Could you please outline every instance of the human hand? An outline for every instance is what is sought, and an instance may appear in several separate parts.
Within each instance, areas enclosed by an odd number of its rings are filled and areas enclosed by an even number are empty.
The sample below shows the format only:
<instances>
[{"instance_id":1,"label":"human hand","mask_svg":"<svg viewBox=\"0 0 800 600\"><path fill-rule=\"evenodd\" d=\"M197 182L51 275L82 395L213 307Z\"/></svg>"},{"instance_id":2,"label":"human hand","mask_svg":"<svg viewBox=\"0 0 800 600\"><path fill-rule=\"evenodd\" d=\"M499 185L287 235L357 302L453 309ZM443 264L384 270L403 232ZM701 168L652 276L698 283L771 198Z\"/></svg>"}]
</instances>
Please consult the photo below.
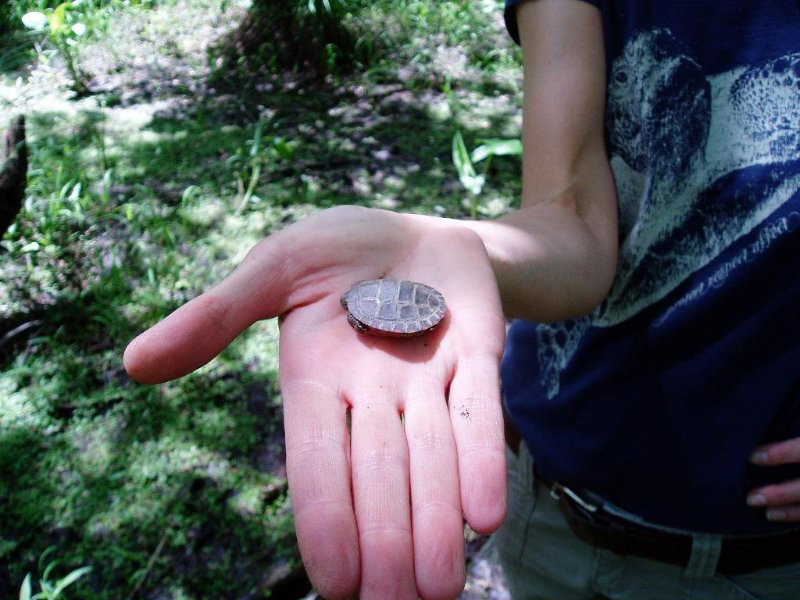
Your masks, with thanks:
<instances>
[{"instance_id":1,"label":"human hand","mask_svg":"<svg viewBox=\"0 0 800 600\"><path fill-rule=\"evenodd\" d=\"M747 501L750 506L767 508L766 518L773 521L786 521L795 522L800 521L800 478L785 482L761 487L753 490L748 494ZM786 441L768 444L758 447L751 456L751 462L760 466L774 466L800 463L800 438L794 438Z\"/></svg>"},{"instance_id":2,"label":"human hand","mask_svg":"<svg viewBox=\"0 0 800 600\"><path fill-rule=\"evenodd\" d=\"M288 476L300 549L311 581L324 597L345 598L359 591L361 598L454 598L463 588L465 576L463 518L478 532L491 532L501 524L505 511L505 464L498 367L504 341L505 324L494 275L481 239L473 232L444 220L352 207L325 210L260 242L229 277L136 338L125 351L125 366L135 380L152 384L181 376L209 362L243 330L257 320L280 315L280 382L284 405ZM431 333L417 338L375 338L358 334L348 324L338 298L356 281L383 277L409 279L430 285L443 292L448 310L443 323Z\"/></svg>"}]
</instances>

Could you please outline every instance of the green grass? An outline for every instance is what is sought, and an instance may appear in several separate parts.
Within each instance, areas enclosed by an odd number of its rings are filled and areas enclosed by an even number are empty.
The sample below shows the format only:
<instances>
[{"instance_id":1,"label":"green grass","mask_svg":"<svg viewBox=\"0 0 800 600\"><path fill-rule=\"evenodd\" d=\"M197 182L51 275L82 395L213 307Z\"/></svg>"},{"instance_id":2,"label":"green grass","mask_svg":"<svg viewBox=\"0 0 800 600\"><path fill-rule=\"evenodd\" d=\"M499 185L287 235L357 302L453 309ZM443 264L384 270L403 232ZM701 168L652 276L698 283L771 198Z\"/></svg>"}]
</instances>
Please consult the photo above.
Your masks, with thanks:
<instances>
[{"instance_id":1,"label":"green grass","mask_svg":"<svg viewBox=\"0 0 800 600\"><path fill-rule=\"evenodd\" d=\"M451 161L452 134L460 129L470 149L482 138L518 137L519 56L499 27L499 2L364 2L359 27L374 30L383 52L360 71L310 84L301 73L257 73L245 88L234 90L215 84L212 48L243 13L242 2L173 0L147 3L90 3L91 31L75 50L98 93L76 100L56 58L26 54L29 64L22 71L0 74L0 114L27 113L31 164L25 206L0 246L0 597L16 597L27 573L35 585L42 577L41 555L60 560L48 575L54 581L85 565L93 569L64 591L64 598L266 598L271 573L299 565L283 464L281 404L277 381L277 328L274 322L258 324L240 337L215 361L187 378L158 387L131 383L121 366L122 349L133 336L226 275L257 240L321 208L347 203L458 217L469 215L469 205ZM478 215L491 217L507 210L519 193L518 158L495 158L479 201ZM253 189L243 200L257 166Z\"/></svg>"}]
</instances>

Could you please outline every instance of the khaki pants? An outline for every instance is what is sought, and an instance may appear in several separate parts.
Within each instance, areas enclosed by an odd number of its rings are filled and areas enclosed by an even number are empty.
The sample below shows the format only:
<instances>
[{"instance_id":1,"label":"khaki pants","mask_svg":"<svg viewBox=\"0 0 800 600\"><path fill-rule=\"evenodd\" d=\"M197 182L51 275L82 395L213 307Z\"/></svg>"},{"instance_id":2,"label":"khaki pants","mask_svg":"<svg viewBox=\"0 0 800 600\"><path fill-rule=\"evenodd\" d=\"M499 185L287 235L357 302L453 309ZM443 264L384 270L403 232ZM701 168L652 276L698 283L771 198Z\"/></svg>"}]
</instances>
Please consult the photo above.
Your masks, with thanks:
<instances>
[{"instance_id":1,"label":"khaki pants","mask_svg":"<svg viewBox=\"0 0 800 600\"><path fill-rule=\"evenodd\" d=\"M607 598L625 600L800 600L800 564L762 570L739 576L722 576L714 573L720 545L719 536L704 535L696 537L690 565L685 568L634 556L621 556L585 543L573 534L548 489L533 479L532 459L525 445L521 443L519 457L508 450L509 490L508 512L504 526L493 536L513 600L582 600Z\"/></svg>"}]
</instances>

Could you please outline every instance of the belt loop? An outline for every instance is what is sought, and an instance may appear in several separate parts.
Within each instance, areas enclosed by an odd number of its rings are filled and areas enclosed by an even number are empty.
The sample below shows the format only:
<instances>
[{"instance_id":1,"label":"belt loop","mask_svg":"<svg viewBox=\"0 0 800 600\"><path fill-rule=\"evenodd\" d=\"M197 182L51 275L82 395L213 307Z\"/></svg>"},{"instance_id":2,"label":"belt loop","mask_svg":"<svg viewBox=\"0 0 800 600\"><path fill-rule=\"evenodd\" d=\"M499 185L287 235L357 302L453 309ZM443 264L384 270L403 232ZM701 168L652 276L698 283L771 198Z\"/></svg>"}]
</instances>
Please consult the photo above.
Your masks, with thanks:
<instances>
[{"instance_id":1,"label":"belt loop","mask_svg":"<svg viewBox=\"0 0 800 600\"><path fill-rule=\"evenodd\" d=\"M696 534L692 536L692 546L689 562L684 572L684 576L696 578L710 578L714 577L719 559L722 545L722 539L720 535L702 534Z\"/></svg>"}]
</instances>

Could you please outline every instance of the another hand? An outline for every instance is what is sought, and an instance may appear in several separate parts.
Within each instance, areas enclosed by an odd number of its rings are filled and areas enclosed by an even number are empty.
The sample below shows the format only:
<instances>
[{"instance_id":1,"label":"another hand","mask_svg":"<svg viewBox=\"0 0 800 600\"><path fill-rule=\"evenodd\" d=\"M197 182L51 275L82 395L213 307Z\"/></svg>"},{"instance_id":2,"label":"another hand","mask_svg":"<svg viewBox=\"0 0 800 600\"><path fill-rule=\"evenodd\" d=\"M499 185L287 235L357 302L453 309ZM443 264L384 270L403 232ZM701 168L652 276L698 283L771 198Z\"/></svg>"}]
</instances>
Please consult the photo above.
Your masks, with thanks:
<instances>
[{"instance_id":1,"label":"another hand","mask_svg":"<svg viewBox=\"0 0 800 600\"><path fill-rule=\"evenodd\" d=\"M135 339L125 352L125 365L134 380L153 383L179 377L207 363L249 325L260 319L281 316L280 382L284 403L288 474L299 545L310 578L323 597L342 598L359 591L361 598L449 598L461 592L465 579L463 518L478 532L491 532L501 524L505 511L505 463L498 372L506 328L494 275L482 241L475 233L445 220L350 207L326 210L259 243L228 278ZM442 291L449 308L444 321L433 333L417 338L374 338L356 333L347 322L338 298L356 281L383 277L416 280Z\"/></svg>"},{"instance_id":2,"label":"another hand","mask_svg":"<svg viewBox=\"0 0 800 600\"><path fill-rule=\"evenodd\" d=\"M748 503L752 506L767 507L767 518L776 521L787 521L800 522L800 479L795 479L782 483L765 486L751 491L748 495ZM800 438L795 438L790 440L761 446L755 450L751 458L752 463L762 466L775 466L787 464L800 463Z\"/></svg>"}]
</instances>

